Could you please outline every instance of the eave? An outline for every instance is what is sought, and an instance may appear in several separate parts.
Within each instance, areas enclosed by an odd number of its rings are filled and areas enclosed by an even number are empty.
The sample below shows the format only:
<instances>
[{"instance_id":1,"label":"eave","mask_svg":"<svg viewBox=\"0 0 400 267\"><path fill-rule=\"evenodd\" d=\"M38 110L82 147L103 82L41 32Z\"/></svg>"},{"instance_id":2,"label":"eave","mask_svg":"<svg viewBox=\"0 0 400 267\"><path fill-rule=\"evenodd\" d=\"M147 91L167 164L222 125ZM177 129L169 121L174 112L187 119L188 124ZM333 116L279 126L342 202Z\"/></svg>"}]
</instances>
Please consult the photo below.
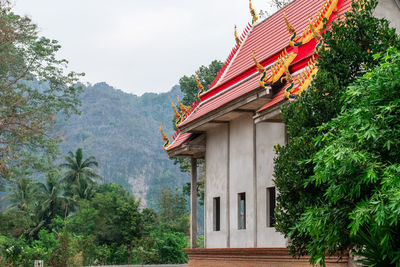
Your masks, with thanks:
<instances>
[{"instance_id":1,"label":"eave","mask_svg":"<svg viewBox=\"0 0 400 267\"><path fill-rule=\"evenodd\" d=\"M204 158L206 149L205 137L204 133L199 135L193 134L189 140L185 142L184 142L178 146L168 149L167 148L167 153L169 157L181 157L200 158Z\"/></svg>"}]
</instances>

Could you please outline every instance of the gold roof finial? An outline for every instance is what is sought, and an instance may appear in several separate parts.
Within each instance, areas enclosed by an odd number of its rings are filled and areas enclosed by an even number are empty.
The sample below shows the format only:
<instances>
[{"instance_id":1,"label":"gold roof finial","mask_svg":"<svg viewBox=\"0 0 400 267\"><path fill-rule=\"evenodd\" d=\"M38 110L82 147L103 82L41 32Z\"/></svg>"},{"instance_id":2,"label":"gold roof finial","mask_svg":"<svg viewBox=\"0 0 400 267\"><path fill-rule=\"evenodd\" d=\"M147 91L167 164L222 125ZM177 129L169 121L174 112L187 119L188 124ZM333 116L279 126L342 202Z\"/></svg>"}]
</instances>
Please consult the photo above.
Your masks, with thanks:
<instances>
[{"instance_id":1,"label":"gold roof finial","mask_svg":"<svg viewBox=\"0 0 400 267\"><path fill-rule=\"evenodd\" d=\"M176 120L177 118L178 120L181 116L177 110L175 105L173 101L172 100L172 105L174 112Z\"/></svg>"},{"instance_id":2,"label":"gold roof finial","mask_svg":"<svg viewBox=\"0 0 400 267\"><path fill-rule=\"evenodd\" d=\"M281 83L284 79L288 82L286 83L291 83L293 82L293 78L289 70L289 68L285 63L284 66L283 66L285 70L285 77L282 77L281 79Z\"/></svg>"},{"instance_id":3,"label":"gold roof finial","mask_svg":"<svg viewBox=\"0 0 400 267\"><path fill-rule=\"evenodd\" d=\"M195 74L195 78L199 92L203 91L204 90L204 86L202 85L198 79L197 75L197 71Z\"/></svg>"},{"instance_id":4,"label":"gold roof finial","mask_svg":"<svg viewBox=\"0 0 400 267\"><path fill-rule=\"evenodd\" d=\"M166 136L162 129L162 124L160 124L160 131L162 135L162 136L164 142L163 149L166 150L166 149L170 144L169 138Z\"/></svg>"},{"instance_id":5,"label":"gold roof finial","mask_svg":"<svg viewBox=\"0 0 400 267\"><path fill-rule=\"evenodd\" d=\"M295 33L295 28L291 25L286 16L286 9L284 9L284 19L287 26L288 31L292 34L294 31Z\"/></svg>"},{"instance_id":6,"label":"gold roof finial","mask_svg":"<svg viewBox=\"0 0 400 267\"><path fill-rule=\"evenodd\" d=\"M235 39L237 46L240 46L241 45L241 41L237 32L237 27L235 24L235 32L234 30Z\"/></svg>"},{"instance_id":7,"label":"gold roof finial","mask_svg":"<svg viewBox=\"0 0 400 267\"><path fill-rule=\"evenodd\" d=\"M184 105L180 100L180 96L178 95L177 97L178 103L180 107L181 111L182 114L186 114L189 109L189 107Z\"/></svg>"},{"instance_id":8,"label":"gold roof finial","mask_svg":"<svg viewBox=\"0 0 400 267\"><path fill-rule=\"evenodd\" d=\"M309 23L310 29L313 34L314 38L318 41L321 39L321 35L319 34L315 28L313 23L312 18L313 17L309 16Z\"/></svg>"},{"instance_id":9,"label":"gold roof finial","mask_svg":"<svg viewBox=\"0 0 400 267\"><path fill-rule=\"evenodd\" d=\"M183 121L183 117L177 110L175 105L173 101L172 102L172 106L174 111L175 119L175 125L178 129L179 124Z\"/></svg>"},{"instance_id":10,"label":"gold roof finial","mask_svg":"<svg viewBox=\"0 0 400 267\"><path fill-rule=\"evenodd\" d=\"M253 48L252 55L253 59L255 63L255 65L256 65L259 72L262 73L266 70L265 69L257 60L255 56L255 51Z\"/></svg>"},{"instance_id":11,"label":"gold roof finial","mask_svg":"<svg viewBox=\"0 0 400 267\"><path fill-rule=\"evenodd\" d=\"M252 23L254 26L255 22L256 24L258 20L258 16L254 8L253 8L251 0L249 0L249 5L250 11L252 18Z\"/></svg>"}]
</instances>

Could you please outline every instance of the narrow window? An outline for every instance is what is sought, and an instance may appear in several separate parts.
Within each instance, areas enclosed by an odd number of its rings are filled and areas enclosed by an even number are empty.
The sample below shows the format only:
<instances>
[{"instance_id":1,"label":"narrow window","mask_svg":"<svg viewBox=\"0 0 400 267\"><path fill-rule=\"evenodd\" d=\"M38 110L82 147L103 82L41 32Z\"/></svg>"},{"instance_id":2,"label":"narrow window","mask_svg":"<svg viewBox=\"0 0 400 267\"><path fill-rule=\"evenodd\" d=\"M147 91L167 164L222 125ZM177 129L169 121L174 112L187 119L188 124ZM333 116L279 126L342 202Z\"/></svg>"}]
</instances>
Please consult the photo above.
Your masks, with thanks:
<instances>
[{"instance_id":1,"label":"narrow window","mask_svg":"<svg viewBox=\"0 0 400 267\"><path fill-rule=\"evenodd\" d=\"M216 231L220 231L220 197L215 197L213 200L213 230Z\"/></svg>"},{"instance_id":2,"label":"narrow window","mask_svg":"<svg viewBox=\"0 0 400 267\"><path fill-rule=\"evenodd\" d=\"M267 227L274 227L275 221L275 209L276 203L275 194L275 187L269 187L271 188L267 188Z\"/></svg>"},{"instance_id":3,"label":"narrow window","mask_svg":"<svg viewBox=\"0 0 400 267\"><path fill-rule=\"evenodd\" d=\"M238 196L238 229L246 229L246 197L245 193L239 193Z\"/></svg>"}]
</instances>

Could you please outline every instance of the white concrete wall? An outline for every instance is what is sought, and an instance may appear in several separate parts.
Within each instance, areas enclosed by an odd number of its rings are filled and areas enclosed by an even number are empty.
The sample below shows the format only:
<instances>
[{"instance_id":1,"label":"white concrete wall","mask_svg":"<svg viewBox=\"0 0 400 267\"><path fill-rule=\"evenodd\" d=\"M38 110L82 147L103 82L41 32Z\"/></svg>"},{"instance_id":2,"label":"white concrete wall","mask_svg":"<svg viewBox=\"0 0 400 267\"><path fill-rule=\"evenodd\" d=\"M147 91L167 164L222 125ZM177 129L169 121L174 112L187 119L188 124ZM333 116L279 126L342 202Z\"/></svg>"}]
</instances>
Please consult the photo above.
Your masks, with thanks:
<instances>
[{"instance_id":1,"label":"white concrete wall","mask_svg":"<svg viewBox=\"0 0 400 267\"><path fill-rule=\"evenodd\" d=\"M285 144L285 127L283 123L272 123L264 122L256 125L256 149L257 167L256 171L257 175L257 215L257 247L286 247L286 239L272 227L267 227L267 187L274 187L273 178L274 158L276 155L274 151L274 146L278 144L283 145Z\"/></svg>"},{"instance_id":2,"label":"white concrete wall","mask_svg":"<svg viewBox=\"0 0 400 267\"><path fill-rule=\"evenodd\" d=\"M286 241L282 235L276 232L275 228L267 226L267 200L266 189L273 186L273 160L275 156L274 145L285 143L285 128L283 123L261 123L254 126L252 114L245 114L226 125L222 125L207 132L206 171L205 216L206 248L219 248L274 247L286 247ZM246 229L238 230L238 193L246 192ZM221 197L220 210L221 228L218 232L213 230L213 197Z\"/></svg>"},{"instance_id":3,"label":"white concrete wall","mask_svg":"<svg viewBox=\"0 0 400 267\"><path fill-rule=\"evenodd\" d=\"M227 248L227 243L228 229L226 212L228 208L227 203L228 156L228 125L221 125L208 132L207 131L206 170L206 191L205 198L206 206L205 204L206 220L205 226L206 238L206 248ZM220 231L213 231L213 197L220 197L220 208L221 212L220 217Z\"/></svg>"},{"instance_id":4,"label":"white concrete wall","mask_svg":"<svg viewBox=\"0 0 400 267\"><path fill-rule=\"evenodd\" d=\"M252 114L246 114L230 122L230 164L229 168L230 174L230 222L231 226L230 237L230 247L234 248L255 247L254 238L255 222L254 197L255 193L253 188L254 174L254 150L253 137L254 133L253 129L254 125L253 123ZM243 192L246 192L246 229L238 230L238 194Z\"/></svg>"},{"instance_id":5,"label":"white concrete wall","mask_svg":"<svg viewBox=\"0 0 400 267\"><path fill-rule=\"evenodd\" d=\"M390 21L390 26L396 28L398 34L399 33L400 35L400 0L379 0L378 6L377 7L374 13L375 16L380 18L384 18Z\"/></svg>"},{"instance_id":6,"label":"white concrete wall","mask_svg":"<svg viewBox=\"0 0 400 267\"><path fill-rule=\"evenodd\" d=\"M284 123L266 123L253 124L252 114L245 114L227 124L219 126L207 132L205 215L205 248L223 248L230 247L234 248L249 247L286 247L286 241L282 235L276 232L274 228L267 226L267 199L266 188L273 186L273 159L275 155L273 147L277 144L285 144L285 134ZM400 9L396 2L400 4L400 0L380 0L374 16L386 18L391 22L391 26L396 28L400 34ZM238 193L246 192L246 229L238 230ZM213 197L220 197L221 220L220 231L213 231Z\"/></svg>"}]
</instances>

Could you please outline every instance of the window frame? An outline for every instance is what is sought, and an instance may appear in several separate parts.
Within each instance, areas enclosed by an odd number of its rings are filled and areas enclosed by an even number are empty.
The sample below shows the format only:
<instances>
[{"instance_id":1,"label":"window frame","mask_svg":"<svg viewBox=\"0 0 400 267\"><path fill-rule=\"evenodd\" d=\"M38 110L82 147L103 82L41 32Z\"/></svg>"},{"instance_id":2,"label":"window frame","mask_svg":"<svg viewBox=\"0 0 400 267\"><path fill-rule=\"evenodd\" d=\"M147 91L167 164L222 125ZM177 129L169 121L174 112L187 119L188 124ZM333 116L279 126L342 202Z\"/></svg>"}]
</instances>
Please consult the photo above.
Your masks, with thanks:
<instances>
[{"instance_id":1,"label":"window frame","mask_svg":"<svg viewBox=\"0 0 400 267\"><path fill-rule=\"evenodd\" d=\"M221 198L219 197L214 197L213 200L213 231L217 231L217 232L221 230Z\"/></svg>"},{"instance_id":2,"label":"window frame","mask_svg":"<svg viewBox=\"0 0 400 267\"><path fill-rule=\"evenodd\" d=\"M246 193L244 192L240 193L238 193L238 230L245 230L246 228ZM242 204L243 202L243 206Z\"/></svg>"},{"instance_id":3,"label":"window frame","mask_svg":"<svg viewBox=\"0 0 400 267\"><path fill-rule=\"evenodd\" d=\"M270 228L273 228L275 223L275 219L274 214L275 216L276 202L276 190L275 186L271 187L267 187L266 190L266 226Z\"/></svg>"}]
</instances>

